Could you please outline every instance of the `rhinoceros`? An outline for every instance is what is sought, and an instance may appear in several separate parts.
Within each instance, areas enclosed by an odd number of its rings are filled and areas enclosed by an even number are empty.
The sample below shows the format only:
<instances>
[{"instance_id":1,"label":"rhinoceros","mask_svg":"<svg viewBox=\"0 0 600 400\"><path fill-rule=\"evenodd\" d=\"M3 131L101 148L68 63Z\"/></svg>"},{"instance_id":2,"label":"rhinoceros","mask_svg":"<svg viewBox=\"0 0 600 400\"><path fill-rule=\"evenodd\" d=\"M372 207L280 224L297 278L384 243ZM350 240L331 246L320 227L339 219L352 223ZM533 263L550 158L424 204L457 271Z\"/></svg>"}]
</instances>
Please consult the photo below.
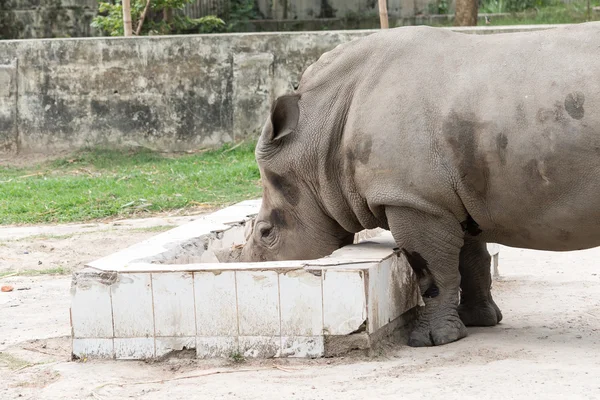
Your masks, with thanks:
<instances>
[{"instance_id":1,"label":"rhinoceros","mask_svg":"<svg viewBox=\"0 0 600 400\"><path fill-rule=\"evenodd\" d=\"M438 28L408 27L386 30L338 46L306 69L296 91L275 99L255 151L264 187L262 206L241 257L247 261L320 258L353 241L354 232L378 227L390 230L399 249L415 272L425 303L407 343L412 346L442 345L467 336L466 326L494 326L503 318L491 295L490 257L485 244L491 242L522 248L557 251L579 250L600 245L600 23L588 23L534 32L487 35L469 35Z\"/></svg>"}]
</instances>

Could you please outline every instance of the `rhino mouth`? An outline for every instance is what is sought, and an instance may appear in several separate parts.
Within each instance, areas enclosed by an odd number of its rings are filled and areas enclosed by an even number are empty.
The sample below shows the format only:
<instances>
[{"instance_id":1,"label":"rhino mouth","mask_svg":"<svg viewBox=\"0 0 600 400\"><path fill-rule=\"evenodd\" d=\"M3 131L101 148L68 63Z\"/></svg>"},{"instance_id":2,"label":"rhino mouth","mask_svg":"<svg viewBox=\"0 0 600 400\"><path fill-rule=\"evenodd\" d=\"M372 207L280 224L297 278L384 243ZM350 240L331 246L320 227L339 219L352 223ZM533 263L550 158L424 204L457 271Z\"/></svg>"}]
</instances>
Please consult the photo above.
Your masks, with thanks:
<instances>
[{"instance_id":1,"label":"rhino mouth","mask_svg":"<svg viewBox=\"0 0 600 400\"><path fill-rule=\"evenodd\" d=\"M165 265L174 264L223 263L236 263L242 261L242 253L244 246L251 235L254 225L255 219L253 218L244 222L230 225L230 228L224 231L219 231L193 238L180 242L176 242L164 252L154 256L142 259L136 260L136 262L142 262ZM361 231L355 235L354 242L355 243L377 236L384 231L381 229Z\"/></svg>"}]
</instances>

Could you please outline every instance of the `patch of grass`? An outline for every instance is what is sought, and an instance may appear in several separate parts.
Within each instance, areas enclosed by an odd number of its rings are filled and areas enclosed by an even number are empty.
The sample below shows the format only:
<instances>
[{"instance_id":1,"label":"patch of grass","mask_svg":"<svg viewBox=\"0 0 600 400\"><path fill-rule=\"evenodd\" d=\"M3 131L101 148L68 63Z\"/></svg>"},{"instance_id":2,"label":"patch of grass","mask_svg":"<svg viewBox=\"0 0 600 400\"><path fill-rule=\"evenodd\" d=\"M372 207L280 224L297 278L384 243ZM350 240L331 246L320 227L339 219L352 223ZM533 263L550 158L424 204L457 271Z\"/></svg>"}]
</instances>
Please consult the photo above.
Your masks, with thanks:
<instances>
[{"instance_id":1,"label":"patch of grass","mask_svg":"<svg viewBox=\"0 0 600 400\"><path fill-rule=\"evenodd\" d=\"M222 206L261 195L260 176L254 157L254 143L247 143L234 148L228 146L221 149L198 154L170 157L146 150L117 151L96 149L80 152L70 157L26 168L0 167L0 224L22 224L85 221L115 217L128 217L144 215L168 210L212 206Z\"/></svg>"},{"instance_id":2,"label":"patch of grass","mask_svg":"<svg viewBox=\"0 0 600 400\"><path fill-rule=\"evenodd\" d=\"M525 8L519 8L523 12L514 13L509 16L496 17L492 17L489 26L518 25L555 24L565 24L586 22L588 19L587 6L587 2L583 1L568 3L554 0L550 1L538 0L531 3L544 3ZM504 13L511 12L510 2L507 0L488 0L483 2L479 9L479 13ZM590 22L600 20L600 13L591 11L589 18ZM453 26L453 21L449 20L440 23L436 23L435 26ZM599 0L592 0L591 7L600 5ZM528 2L523 0L523 4ZM481 23L478 25L485 25Z\"/></svg>"},{"instance_id":3,"label":"patch of grass","mask_svg":"<svg viewBox=\"0 0 600 400\"><path fill-rule=\"evenodd\" d=\"M63 234L59 235L51 234L39 234L37 235L27 236L12 240L10 241L17 242L27 241L34 240L38 240L59 239L67 239L72 237L76 235L74 234ZM85 233L87 232L83 232L81 233Z\"/></svg>"},{"instance_id":4,"label":"patch of grass","mask_svg":"<svg viewBox=\"0 0 600 400\"><path fill-rule=\"evenodd\" d=\"M42 234L27 236L7 241L14 242L25 242L37 240L45 241L51 239L68 239L77 236L96 234L100 232L109 232L116 228L112 228L93 231L81 231L76 233L56 235L57 234ZM177 227L177 225L158 225L156 226L134 228L126 228L120 229L121 231L138 232L155 232L160 233ZM6 242L0 242L0 246L7 246Z\"/></svg>"},{"instance_id":5,"label":"patch of grass","mask_svg":"<svg viewBox=\"0 0 600 400\"><path fill-rule=\"evenodd\" d=\"M0 279L7 276L30 276L53 275L66 275L72 272L70 269L62 267L58 267L54 268L51 268L39 270L28 270L16 271L12 270L4 271L0 271Z\"/></svg>"},{"instance_id":6,"label":"patch of grass","mask_svg":"<svg viewBox=\"0 0 600 400\"><path fill-rule=\"evenodd\" d=\"M491 25L525 25L529 24L533 25L538 24L565 24L587 22L587 14L586 7L581 3L572 3L570 4L562 4L545 7L508 17L495 19L492 18ZM600 14L592 12L590 20L600 20Z\"/></svg>"},{"instance_id":7,"label":"patch of grass","mask_svg":"<svg viewBox=\"0 0 600 400\"><path fill-rule=\"evenodd\" d=\"M174 228L178 226L176 225L159 225L157 226L146 227L140 228L136 228L128 229L128 231L139 232L163 232Z\"/></svg>"},{"instance_id":8,"label":"patch of grass","mask_svg":"<svg viewBox=\"0 0 600 400\"><path fill-rule=\"evenodd\" d=\"M54 267L56 268L51 268L39 270L26 270L19 272L19 275L24 276L28 276L51 275L66 275L70 273L72 271L68 268L62 267Z\"/></svg>"},{"instance_id":9,"label":"patch of grass","mask_svg":"<svg viewBox=\"0 0 600 400\"><path fill-rule=\"evenodd\" d=\"M8 369L13 370L17 370L22 369L26 367L34 365L34 364L16 357L8 353L4 352L0 352L0 363L3 363Z\"/></svg>"},{"instance_id":10,"label":"patch of grass","mask_svg":"<svg viewBox=\"0 0 600 400\"><path fill-rule=\"evenodd\" d=\"M39 372L34 379L21 381L15 384L16 387L27 388L42 388L59 379L61 375L58 371L50 370L44 370ZM35 363L22 367L24 368L31 367L29 366L48 364L46 363Z\"/></svg>"}]
</instances>

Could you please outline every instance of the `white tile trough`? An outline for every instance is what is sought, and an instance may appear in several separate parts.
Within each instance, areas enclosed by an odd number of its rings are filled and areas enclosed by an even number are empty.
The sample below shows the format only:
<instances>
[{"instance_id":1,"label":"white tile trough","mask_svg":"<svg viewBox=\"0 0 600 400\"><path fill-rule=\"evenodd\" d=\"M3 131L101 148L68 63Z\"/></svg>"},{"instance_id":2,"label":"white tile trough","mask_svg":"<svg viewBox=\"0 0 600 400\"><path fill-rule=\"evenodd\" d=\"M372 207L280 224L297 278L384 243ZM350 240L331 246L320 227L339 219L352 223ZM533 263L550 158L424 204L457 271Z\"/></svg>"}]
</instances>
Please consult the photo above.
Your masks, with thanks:
<instances>
[{"instance_id":1,"label":"white tile trough","mask_svg":"<svg viewBox=\"0 0 600 400\"><path fill-rule=\"evenodd\" d=\"M244 243L252 218L260 207L260 201L246 201L196 220L91 263L73 276L71 318L74 358L158 359L173 352L195 349L197 357L311 357L333 356L355 349L369 349L376 341L407 321L407 312L419 304L420 296L412 272L404 257L394 254L394 243L388 231L363 231L356 240L372 237L366 241L345 247L324 258L316 260L256 263L218 263L219 250L229 250Z\"/></svg>"}]
</instances>

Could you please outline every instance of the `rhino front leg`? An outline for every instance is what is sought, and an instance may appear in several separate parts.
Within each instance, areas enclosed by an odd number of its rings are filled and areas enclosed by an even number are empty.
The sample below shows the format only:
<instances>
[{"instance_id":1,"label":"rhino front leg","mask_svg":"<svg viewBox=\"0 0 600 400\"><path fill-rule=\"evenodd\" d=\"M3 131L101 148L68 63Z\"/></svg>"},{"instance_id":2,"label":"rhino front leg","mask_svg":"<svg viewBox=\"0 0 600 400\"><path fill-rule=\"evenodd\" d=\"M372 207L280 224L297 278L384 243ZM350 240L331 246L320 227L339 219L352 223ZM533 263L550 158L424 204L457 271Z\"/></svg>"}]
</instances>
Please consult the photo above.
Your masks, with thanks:
<instances>
[{"instance_id":1,"label":"rhino front leg","mask_svg":"<svg viewBox=\"0 0 600 400\"><path fill-rule=\"evenodd\" d=\"M492 298L491 293L491 258L487 249L486 243L478 240L470 235L466 235L464 244L460 254L459 268L461 277L461 292L460 303L458 310L460 316L464 324L468 326L494 326L503 318L500 310Z\"/></svg>"},{"instance_id":2,"label":"rhino front leg","mask_svg":"<svg viewBox=\"0 0 600 400\"><path fill-rule=\"evenodd\" d=\"M408 344L414 347L428 346L445 344L461 339L467 335L467 331L457 312L460 280L459 267L459 256L463 243L463 233L459 222L452 215L431 215L413 209L402 207L387 207L386 212L390 229L399 248L405 255L418 279L425 305L420 311L416 326L410 336Z\"/></svg>"}]
</instances>

